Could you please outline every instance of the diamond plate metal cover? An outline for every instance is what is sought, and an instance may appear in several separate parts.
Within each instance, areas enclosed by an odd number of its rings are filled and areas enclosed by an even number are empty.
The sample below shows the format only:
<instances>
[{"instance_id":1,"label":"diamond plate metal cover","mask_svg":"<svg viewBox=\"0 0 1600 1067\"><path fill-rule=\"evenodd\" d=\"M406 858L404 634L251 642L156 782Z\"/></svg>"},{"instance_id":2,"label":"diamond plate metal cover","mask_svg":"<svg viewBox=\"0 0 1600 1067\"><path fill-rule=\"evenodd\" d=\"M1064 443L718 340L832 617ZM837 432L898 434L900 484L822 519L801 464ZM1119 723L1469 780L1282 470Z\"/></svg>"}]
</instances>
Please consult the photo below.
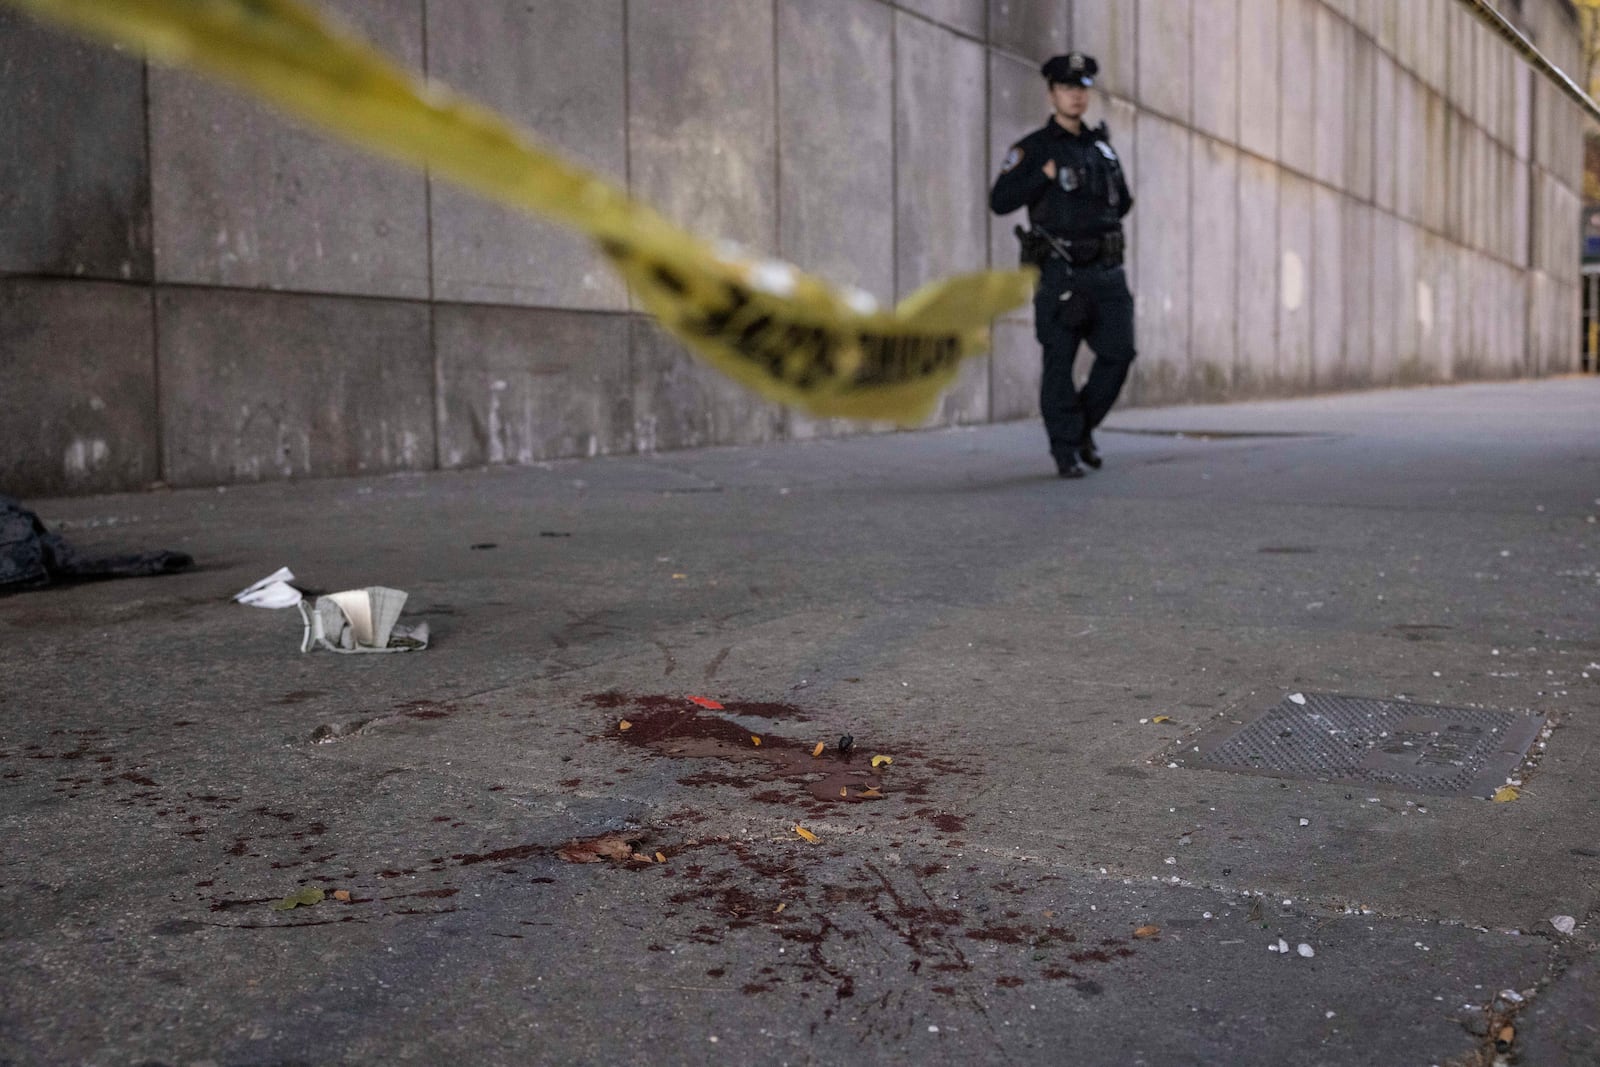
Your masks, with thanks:
<instances>
[{"instance_id":1,"label":"diamond plate metal cover","mask_svg":"<svg viewBox=\"0 0 1600 1067\"><path fill-rule=\"evenodd\" d=\"M1175 761L1194 768L1329 782L1359 782L1433 795L1490 796L1516 768L1546 722L1543 716L1482 709L1447 708L1397 701L1305 693L1303 705L1289 698L1240 728L1231 723L1208 733L1197 743L1188 743Z\"/></svg>"}]
</instances>

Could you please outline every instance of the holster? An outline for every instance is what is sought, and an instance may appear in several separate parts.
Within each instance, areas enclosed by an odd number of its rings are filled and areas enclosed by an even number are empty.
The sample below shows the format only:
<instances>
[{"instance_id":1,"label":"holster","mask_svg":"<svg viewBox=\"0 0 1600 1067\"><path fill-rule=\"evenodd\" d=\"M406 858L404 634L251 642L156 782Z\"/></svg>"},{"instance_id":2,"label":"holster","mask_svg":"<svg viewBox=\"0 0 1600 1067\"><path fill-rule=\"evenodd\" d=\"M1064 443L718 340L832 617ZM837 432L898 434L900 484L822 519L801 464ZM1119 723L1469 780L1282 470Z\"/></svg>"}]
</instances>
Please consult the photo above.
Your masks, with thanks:
<instances>
[{"instance_id":1,"label":"holster","mask_svg":"<svg viewBox=\"0 0 1600 1067\"><path fill-rule=\"evenodd\" d=\"M1042 270L1054 254L1050 241L1038 231L1027 229L1019 225L1014 228L1014 233L1020 243L1020 263L1024 266L1033 266Z\"/></svg>"}]
</instances>

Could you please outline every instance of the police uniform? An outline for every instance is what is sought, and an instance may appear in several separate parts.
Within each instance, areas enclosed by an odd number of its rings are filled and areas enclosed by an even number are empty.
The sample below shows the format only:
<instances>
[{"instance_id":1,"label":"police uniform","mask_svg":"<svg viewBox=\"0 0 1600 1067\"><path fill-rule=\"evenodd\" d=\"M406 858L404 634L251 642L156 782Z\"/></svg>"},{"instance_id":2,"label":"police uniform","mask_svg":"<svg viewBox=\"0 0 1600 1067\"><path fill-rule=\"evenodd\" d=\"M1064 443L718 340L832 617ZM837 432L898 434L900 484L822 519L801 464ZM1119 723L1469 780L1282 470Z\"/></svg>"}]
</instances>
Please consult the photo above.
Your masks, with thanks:
<instances>
[{"instance_id":1,"label":"police uniform","mask_svg":"<svg viewBox=\"0 0 1600 1067\"><path fill-rule=\"evenodd\" d=\"M1003 216L1026 206L1033 231L1023 234L1024 259L1040 267L1041 281L1035 297L1036 335L1044 350L1040 405L1054 459L1062 477L1082 477L1080 459L1095 469L1102 465L1091 434L1114 406L1134 358L1133 300L1123 267L1124 240L1121 221L1133 204L1123 167L1104 124L1073 134L1055 118L1011 148L989 198L992 211ZM1076 53L1053 58L1041 71L1050 83L1090 86L1099 67L1093 57ZM1095 363L1081 392L1073 382L1073 363L1084 340L1095 354ZM1057 176L1052 180L1043 168L1053 160Z\"/></svg>"}]
</instances>

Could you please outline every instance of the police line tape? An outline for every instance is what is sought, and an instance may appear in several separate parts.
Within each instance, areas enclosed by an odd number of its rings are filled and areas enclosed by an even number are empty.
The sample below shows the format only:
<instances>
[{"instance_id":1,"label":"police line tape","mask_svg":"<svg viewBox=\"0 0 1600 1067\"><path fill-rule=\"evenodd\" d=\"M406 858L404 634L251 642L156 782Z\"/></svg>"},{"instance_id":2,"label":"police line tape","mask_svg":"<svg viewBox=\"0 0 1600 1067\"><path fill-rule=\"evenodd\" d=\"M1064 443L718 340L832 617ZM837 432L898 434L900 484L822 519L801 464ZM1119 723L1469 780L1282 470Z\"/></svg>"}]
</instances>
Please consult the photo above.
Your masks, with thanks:
<instances>
[{"instance_id":1,"label":"police line tape","mask_svg":"<svg viewBox=\"0 0 1600 1067\"><path fill-rule=\"evenodd\" d=\"M862 292L840 289L791 266L707 242L672 224L616 186L545 151L498 114L407 73L368 44L294 0L0 0L81 32L140 48L153 60L193 68L234 84L372 151L437 173L491 198L552 218L593 237L648 312L711 366L768 399L821 416L915 424L925 419L967 358L988 350L990 320L1030 299L1037 275L1032 270L979 272L933 282L888 311Z\"/></svg>"},{"instance_id":2,"label":"police line tape","mask_svg":"<svg viewBox=\"0 0 1600 1067\"><path fill-rule=\"evenodd\" d=\"M1579 105L1592 120L1600 121L1600 105L1567 74L1546 57L1537 47L1486 0L1459 0L1485 24L1513 47L1513 49Z\"/></svg>"}]
</instances>

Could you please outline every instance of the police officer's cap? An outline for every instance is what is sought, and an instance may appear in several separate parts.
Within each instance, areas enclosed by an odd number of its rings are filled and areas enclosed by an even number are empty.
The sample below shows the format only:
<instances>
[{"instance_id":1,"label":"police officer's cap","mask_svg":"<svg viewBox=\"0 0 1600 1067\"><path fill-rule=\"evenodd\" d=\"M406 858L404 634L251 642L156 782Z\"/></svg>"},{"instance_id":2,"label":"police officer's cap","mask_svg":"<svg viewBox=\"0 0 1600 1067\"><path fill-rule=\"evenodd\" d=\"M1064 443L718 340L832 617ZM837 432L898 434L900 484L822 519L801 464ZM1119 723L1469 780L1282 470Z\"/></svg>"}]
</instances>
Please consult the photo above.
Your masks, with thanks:
<instances>
[{"instance_id":1,"label":"police officer's cap","mask_svg":"<svg viewBox=\"0 0 1600 1067\"><path fill-rule=\"evenodd\" d=\"M1068 54L1054 57L1044 64L1041 71L1048 83L1072 86L1088 87L1094 85L1094 78L1098 71L1098 63L1094 58L1080 52L1073 52Z\"/></svg>"}]
</instances>

